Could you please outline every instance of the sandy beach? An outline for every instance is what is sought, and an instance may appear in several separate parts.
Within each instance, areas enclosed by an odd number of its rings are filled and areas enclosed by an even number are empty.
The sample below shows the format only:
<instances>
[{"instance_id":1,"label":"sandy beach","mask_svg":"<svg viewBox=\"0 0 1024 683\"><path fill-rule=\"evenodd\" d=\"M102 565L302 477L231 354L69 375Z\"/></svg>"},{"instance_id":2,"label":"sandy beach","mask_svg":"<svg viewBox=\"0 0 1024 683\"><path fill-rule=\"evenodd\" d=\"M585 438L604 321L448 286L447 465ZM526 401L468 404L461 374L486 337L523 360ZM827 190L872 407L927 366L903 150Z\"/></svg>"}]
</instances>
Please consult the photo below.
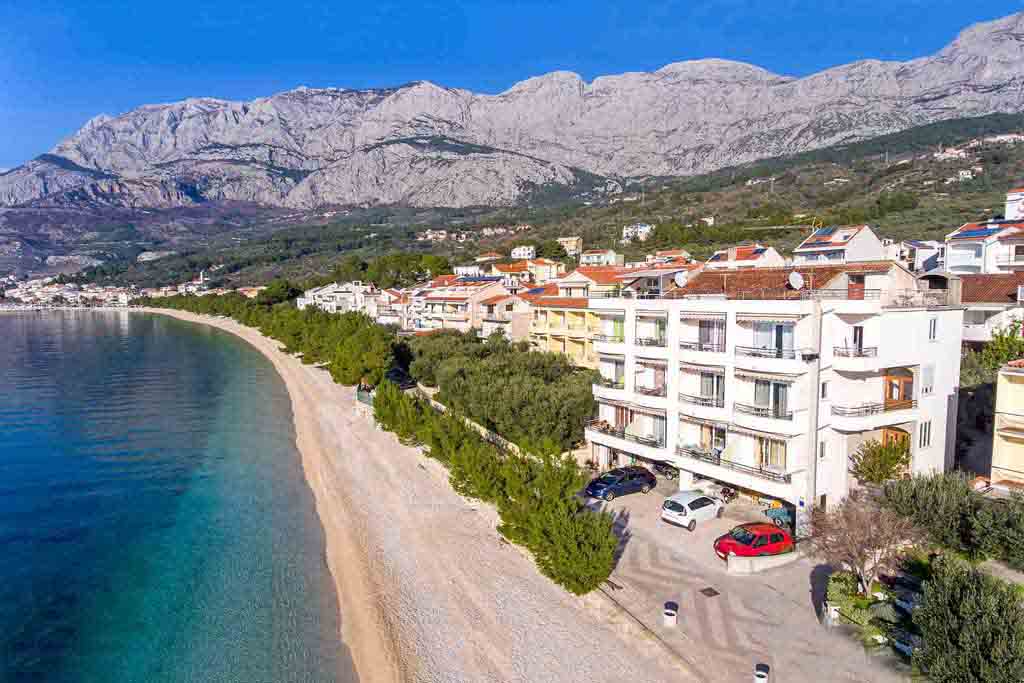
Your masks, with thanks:
<instances>
[{"instance_id":1,"label":"sandy beach","mask_svg":"<svg viewBox=\"0 0 1024 683\"><path fill-rule=\"evenodd\" d=\"M489 506L460 497L450 488L445 470L413 448L404 446L357 411L353 390L333 383L328 373L281 352L277 343L231 320L157 309L144 311L209 325L239 336L264 354L274 365L287 386L292 402L298 447L326 537L327 561L338 591L343 641L350 648L360 681L554 681L689 680L667 658L656 655L590 605L592 601L572 596L541 575L529 557L503 540L496 530L497 515Z\"/></svg>"}]
</instances>

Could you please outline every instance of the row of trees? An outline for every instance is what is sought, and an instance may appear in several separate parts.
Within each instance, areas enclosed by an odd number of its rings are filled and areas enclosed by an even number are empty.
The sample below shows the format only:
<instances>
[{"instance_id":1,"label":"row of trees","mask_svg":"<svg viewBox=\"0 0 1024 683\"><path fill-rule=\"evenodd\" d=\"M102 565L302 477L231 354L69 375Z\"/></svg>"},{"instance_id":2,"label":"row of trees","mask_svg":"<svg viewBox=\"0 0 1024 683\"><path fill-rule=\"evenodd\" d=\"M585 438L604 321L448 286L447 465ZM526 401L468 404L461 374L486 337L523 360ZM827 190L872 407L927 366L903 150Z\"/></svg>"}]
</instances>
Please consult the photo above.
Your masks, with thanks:
<instances>
[{"instance_id":1,"label":"row of trees","mask_svg":"<svg viewBox=\"0 0 1024 683\"><path fill-rule=\"evenodd\" d=\"M301 354L304 363L324 364L335 381L344 385L367 384L372 386L382 381L385 375L403 356L404 349L398 345L393 331L377 324L363 313L328 314L314 307L300 311L289 303L272 303L278 298L276 293L264 300L251 300L236 293L220 296L177 296L148 301L149 305L217 316L227 316L242 324L259 329L265 335L281 342L289 353ZM272 289L287 289L287 284ZM262 294L272 290L269 286Z\"/></svg>"},{"instance_id":2,"label":"row of trees","mask_svg":"<svg viewBox=\"0 0 1024 683\"><path fill-rule=\"evenodd\" d=\"M546 454L564 452L583 439L583 426L595 409L592 386L596 379L594 372L577 368L563 355L530 351L527 343L510 343L498 334L482 341L472 333L445 331L414 339L410 344L413 359L409 370L413 378L427 386L439 388L438 400L531 452Z\"/></svg>"},{"instance_id":3,"label":"row of trees","mask_svg":"<svg viewBox=\"0 0 1024 683\"><path fill-rule=\"evenodd\" d=\"M405 287L435 276L451 272L451 265L446 257L432 254L419 254L403 252L396 252L367 260L355 255L346 256L339 261L329 275L313 279L308 284L312 286L334 282L368 281L381 288Z\"/></svg>"},{"instance_id":4,"label":"row of trees","mask_svg":"<svg viewBox=\"0 0 1024 683\"><path fill-rule=\"evenodd\" d=\"M506 538L529 549L544 574L573 593L584 594L596 588L608 578L613 568L618 539L614 532L614 518L610 513L588 511L576 494L585 483L586 477L570 457L557 455L529 456L502 452L484 439L455 414L438 412L426 402L400 390L396 385L386 381L377 387L374 399L375 419L386 429L393 432L406 444L422 445L426 453L447 466L453 488L461 494L495 504L501 518L500 532Z\"/></svg>"}]
</instances>

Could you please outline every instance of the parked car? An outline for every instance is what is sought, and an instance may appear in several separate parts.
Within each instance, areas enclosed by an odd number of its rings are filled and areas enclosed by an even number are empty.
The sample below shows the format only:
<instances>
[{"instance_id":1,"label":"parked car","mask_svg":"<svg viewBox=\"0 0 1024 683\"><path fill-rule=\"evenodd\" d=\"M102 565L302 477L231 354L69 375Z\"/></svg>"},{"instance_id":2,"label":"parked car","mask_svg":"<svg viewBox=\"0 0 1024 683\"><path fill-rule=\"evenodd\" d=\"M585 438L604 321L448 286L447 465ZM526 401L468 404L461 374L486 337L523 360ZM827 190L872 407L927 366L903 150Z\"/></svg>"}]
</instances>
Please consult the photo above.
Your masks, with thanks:
<instances>
[{"instance_id":1,"label":"parked car","mask_svg":"<svg viewBox=\"0 0 1024 683\"><path fill-rule=\"evenodd\" d=\"M725 503L719 499L709 496L698 490L689 490L676 493L666 498L662 506L661 519L665 521L685 527L690 531L694 531L698 523L722 516Z\"/></svg>"},{"instance_id":2,"label":"parked car","mask_svg":"<svg viewBox=\"0 0 1024 683\"><path fill-rule=\"evenodd\" d=\"M594 479L585 489L586 495L610 501L619 496L637 492L648 493L657 483L655 476L642 466L628 466L611 470Z\"/></svg>"},{"instance_id":3,"label":"parked car","mask_svg":"<svg viewBox=\"0 0 1024 683\"><path fill-rule=\"evenodd\" d=\"M795 551L795 544L792 536L789 531L769 523L755 522L740 525L718 538L714 543L714 550L721 559L726 559L729 555L733 555L745 557L775 555Z\"/></svg>"},{"instance_id":4,"label":"parked car","mask_svg":"<svg viewBox=\"0 0 1024 683\"><path fill-rule=\"evenodd\" d=\"M673 480L677 478L679 473L677 468L665 463L657 462L652 465L655 473L660 475L669 480Z\"/></svg>"}]
</instances>

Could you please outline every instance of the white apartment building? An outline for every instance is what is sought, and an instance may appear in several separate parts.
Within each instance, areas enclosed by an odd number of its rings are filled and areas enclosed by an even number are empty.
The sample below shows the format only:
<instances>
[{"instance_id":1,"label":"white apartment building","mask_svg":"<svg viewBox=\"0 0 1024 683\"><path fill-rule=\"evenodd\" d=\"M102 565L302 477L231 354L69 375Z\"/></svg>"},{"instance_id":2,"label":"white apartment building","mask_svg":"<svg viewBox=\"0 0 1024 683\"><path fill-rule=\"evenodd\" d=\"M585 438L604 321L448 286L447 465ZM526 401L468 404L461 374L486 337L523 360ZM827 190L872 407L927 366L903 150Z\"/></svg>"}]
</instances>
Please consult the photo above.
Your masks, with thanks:
<instances>
[{"instance_id":1,"label":"white apartment building","mask_svg":"<svg viewBox=\"0 0 1024 683\"><path fill-rule=\"evenodd\" d=\"M583 251L580 256L580 266L610 266L623 265L624 257L610 249L595 249Z\"/></svg>"},{"instance_id":2,"label":"white apartment building","mask_svg":"<svg viewBox=\"0 0 1024 683\"><path fill-rule=\"evenodd\" d=\"M1024 188L1016 188L1007 194L1004 219L995 219L982 223L967 223L946 236L945 268L953 274L988 274L1014 272L1024 266L1024 204Z\"/></svg>"},{"instance_id":3,"label":"white apartment building","mask_svg":"<svg viewBox=\"0 0 1024 683\"><path fill-rule=\"evenodd\" d=\"M923 273L944 268L945 262L945 243L933 240L908 240L897 242L890 240L882 240L886 252L885 259L899 262L905 267L915 273Z\"/></svg>"},{"instance_id":4,"label":"white apartment building","mask_svg":"<svg viewBox=\"0 0 1024 683\"><path fill-rule=\"evenodd\" d=\"M301 311L309 306L316 306L329 313L340 313L366 310L366 295L377 293L372 283L365 283L358 281L345 283L333 283L306 291L296 299L296 305Z\"/></svg>"},{"instance_id":5,"label":"white apartment building","mask_svg":"<svg viewBox=\"0 0 1024 683\"><path fill-rule=\"evenodd\" d=\"M838 227L833 226L818 228L801 243L793 252L793 265L821 263L843 263L863 261L875 261L885 259L887 255L885 247L882 242L868 225Z\"/></svg>"},{"instance_id":6,"label":"white apartment building","mask_svg":"<svg viewBox=\"0 0 1024 683\"><path fill-rule=\"evenodd\" d=\"M585 430L595 460L603 467L634 461L662 461L680 468L680 488L690 488L697 477L718 480L748 495L779 500L793 507L802 522L812 504L827 506L844 498L855 484L848 472L850 455L867 439L908 441L914 473L942 471L952 466L963 311L953 304L957 290L933 290L897 264L882 262L847 265L700 272L683 287L658 298L592 298L588 307L600 317L601 333L594 338L602 380L594 389L599 415Z\"/></svg>"},{"instance_id":7,"label":"white apartment building","mask_svg":"<svg viewBox=\"0 0 1024 683\"><path fill-rule=\"evenodd\" d=\"M653 232L656 226L646 223L636 223L622 227L622 243L627 244L633 241L646 241Z\"/></svg>"},{"instance_id":8,"label":"white apartment building","mask_svg":"<svg viewBox=\"0 0 1024 683\"><path fill-rule=\"evenodd\" d=\"M968 274L957 276L936 273L931 275L934 279L957 279L960 283L962 304L965 306L963 340L967 346L979 346L990 341L994 332L1024 322L1024 270L1015 272L1002 274Z\"/></svg>"},{"instance_id":9,"label":"white apartment building","mask_svg":"<svg viewBox=\"0 0 1024 683\"><path fill-rule=\"evenodd\" d=\"M572 257L578 256L582 252L583 246L583 242L581 236L568 236L566 237L561 237L556 240L564 250L567 256Z\"/></svg>"},{"instance_id":10,"label":"white apartment building","mask_svg":"<svg viewBox=\"0 0 1024 683\"><path fill-rule=\"evenodd\" d=\"M514 247L511 252L511 258L521 260L536 258L536 248L532 245L519 245L521 246Z\"/></svg>"},{"instance_id":11,"label":"white apartment building","mask_svg":"<svg viewBox=\"0 0 1024 683\"><path fill-rule=\"evenodd\" d=\"M454 274L463 277L478 277L484 275L484 269L479 265L466 265L456 266L452 269Z\"/></svg>"},{"instance_id":12,"label":"white apartment building","mask_svg":"<svg viewBox=\"0 0 1024 683\"><path fill-rule=\"evenodd\" d=\"M715 252L705 264L705 268L716 269L743 269L773 267L780 267L785 265L785 260L777 250L772 247L759 244L750 244L730 247Z\"/></svg>"}]
</instances>

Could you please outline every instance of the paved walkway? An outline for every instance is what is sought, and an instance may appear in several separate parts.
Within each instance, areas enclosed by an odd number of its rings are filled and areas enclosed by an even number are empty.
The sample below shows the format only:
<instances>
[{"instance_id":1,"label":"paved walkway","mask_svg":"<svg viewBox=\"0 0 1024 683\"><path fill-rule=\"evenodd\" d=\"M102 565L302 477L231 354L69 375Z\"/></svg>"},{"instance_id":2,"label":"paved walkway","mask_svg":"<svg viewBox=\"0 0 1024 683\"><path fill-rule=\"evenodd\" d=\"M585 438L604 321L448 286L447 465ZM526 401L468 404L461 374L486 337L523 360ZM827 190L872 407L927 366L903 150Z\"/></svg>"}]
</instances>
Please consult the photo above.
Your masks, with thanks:
<instances>
[{"instance_id":1,"label":"paved walkway","mask_svg":"<svg viewBox=\"0 0 1024 683\"><path fill-rule=\"evenodd\" d=\"M608 592L663 638L702 673L713 674L707 679L722 683L750 681L756 663L770 664L774 681L786 683L840 681L883 683L906 680L906 668L896 657L870 655L851 637L831 632L818 623L815 608L823 599L828 569L807 559L754 576L727 575L724 563L713 553L712 540L740 522L759 521L759 509L738 503L728 506L726 515L691 532L659 521L660 506L665 496L675 492L675 483L661 483L657 490L646 496L638 494L618 499L606 507L622 514L621 521L628 535L623 555L611 579L615 586ZM680 605L679 624L675 629L664 627L661 622L664 602L672 600Z\"/></svg>"}]
</instances>

